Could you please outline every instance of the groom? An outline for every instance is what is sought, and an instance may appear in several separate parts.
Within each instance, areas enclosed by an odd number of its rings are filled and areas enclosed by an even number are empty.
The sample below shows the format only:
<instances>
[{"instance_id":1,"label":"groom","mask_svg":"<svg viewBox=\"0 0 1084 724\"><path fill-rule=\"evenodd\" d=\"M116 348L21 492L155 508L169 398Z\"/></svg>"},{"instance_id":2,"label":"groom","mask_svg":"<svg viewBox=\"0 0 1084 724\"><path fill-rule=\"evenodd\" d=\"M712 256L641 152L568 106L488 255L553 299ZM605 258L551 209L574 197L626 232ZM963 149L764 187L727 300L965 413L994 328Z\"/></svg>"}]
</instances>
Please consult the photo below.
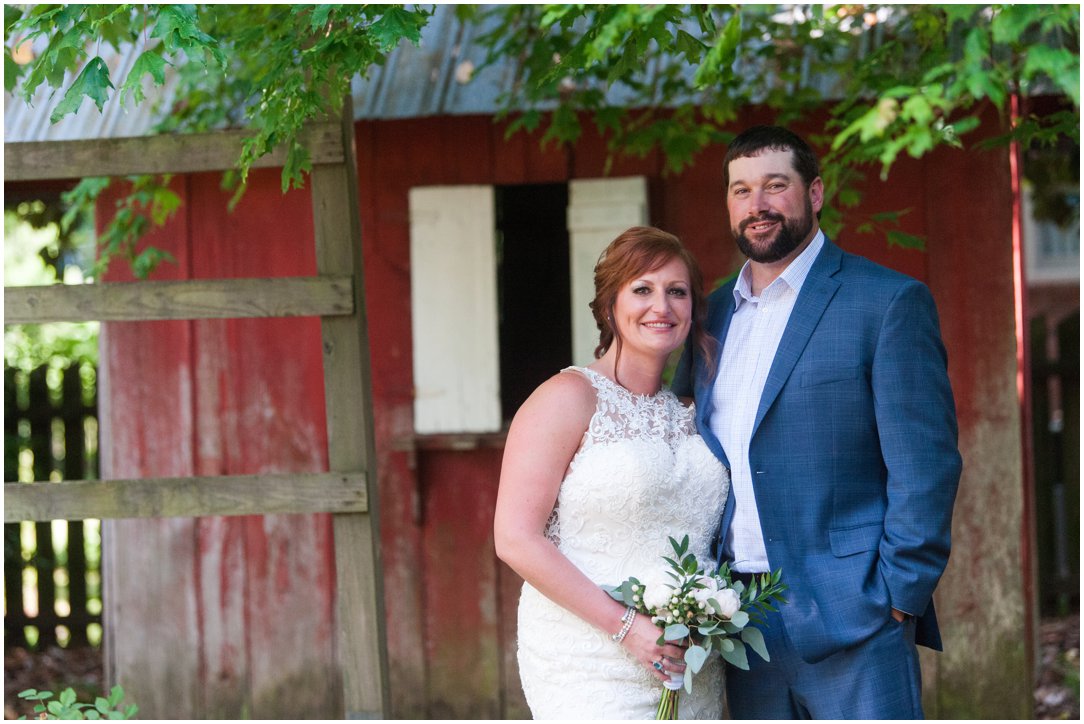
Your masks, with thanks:
<instances>
[{"instance_id":1,"label":"groom","mask_svg":"<svg viewBox=\"0 0 1084 724\"><path fill-rule=\"evenodd\" d=\"M754 574L782 568L788 602L769 616L764 630L771 662L751 656L748 673L728 665L727 688L731 717L738 718L900 719L922 717L917 644L941 649L931 595L948 561L951 514L961 470L955 414L934 302L924 284L841 250L825 237L818 224L824 191L816 156L801 138L780 127L758 126L734 139L723 162L726 196L733 235L748 260L736 279L711 294L708 327L722 346L714 365L686 351L672 388L678 395L695 396L699 429L711 449L731 471L732 484L720 531L721 556L744 581Z\"/></svg>"}]
</instances>

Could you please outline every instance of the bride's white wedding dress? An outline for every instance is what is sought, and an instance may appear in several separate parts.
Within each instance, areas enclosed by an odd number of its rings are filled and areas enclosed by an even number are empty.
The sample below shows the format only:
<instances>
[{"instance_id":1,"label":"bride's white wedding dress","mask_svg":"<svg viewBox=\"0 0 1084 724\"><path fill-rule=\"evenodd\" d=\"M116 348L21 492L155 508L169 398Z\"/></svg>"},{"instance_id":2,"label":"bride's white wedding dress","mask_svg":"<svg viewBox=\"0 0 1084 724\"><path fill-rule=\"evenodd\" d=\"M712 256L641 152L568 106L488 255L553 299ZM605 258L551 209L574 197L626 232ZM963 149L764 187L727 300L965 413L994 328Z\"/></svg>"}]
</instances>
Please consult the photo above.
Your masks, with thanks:
<instances>
[{"instance_id":1,"label":"bride's white wedding dress","mask_svg":"<svg viewBox=\"0 0 1084 724\"><path fill-rule=\"evenodd\" d=\"M592 369L574 367L564 372L583 374L597 390L597 408L561 486L546 534L572 563L598 585L618 585L632 575L642 580L667 565L661 556L674 554L667 537L690 537L690 549L704 565L713 565L709 548L720 521L729 485L728 473L696 432L693 408L686 408L667 388L652 396L635 395ZM653 719L663 686L606 632L591 626L524 583L519 607L518 630L518 661L526 700L535 718L578 719ZM693 694L680 693L680 718L720 718L722 711L722 661L715 655L694 680Z\"/></svg>"}]
</instances>

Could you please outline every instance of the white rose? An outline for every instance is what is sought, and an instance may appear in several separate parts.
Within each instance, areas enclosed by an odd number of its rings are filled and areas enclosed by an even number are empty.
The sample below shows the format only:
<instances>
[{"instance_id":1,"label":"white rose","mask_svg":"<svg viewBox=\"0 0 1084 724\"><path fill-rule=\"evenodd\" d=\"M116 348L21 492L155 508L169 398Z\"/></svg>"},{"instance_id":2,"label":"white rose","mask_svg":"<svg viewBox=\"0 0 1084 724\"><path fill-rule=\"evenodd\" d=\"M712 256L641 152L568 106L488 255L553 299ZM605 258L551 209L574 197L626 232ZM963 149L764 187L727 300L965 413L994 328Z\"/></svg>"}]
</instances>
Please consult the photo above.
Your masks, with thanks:
<instances>
[{"instance_id":1,"label":"white rose","mask_svg":"<svg viewBox=\"0 0 1084 724\"><path fill-rule=\"evenodd\" d=\"M672 588L664 582L664 578L657 579L644 582L643 602L649 611L656 611L666 608L673 593Z\"/></svg>"},{"instance_id":2,"label":"white rose","mask_svg":"<svg viewBox=\"0 0 1084 724\"><path fill-rule=\"evenodd\" d=\"M732 589L726 589L717 593L713 597L719 605L716 613L728 619L740 610L741 602L739 595Z\"/></svg>"},{"instance_id":3,"label":"white rose","mask_svg":"<svg viewBox=\"0 0 1084 724\"><path fill-rule=\"evenodd\" d=\"M704 584L704 588L693 589L692 594L695 600L700 603L706 604L709 599L715 598L718 588L718 584L714 578L708 577L699 578L700 583Z\"/></svg>"}]
</instances>

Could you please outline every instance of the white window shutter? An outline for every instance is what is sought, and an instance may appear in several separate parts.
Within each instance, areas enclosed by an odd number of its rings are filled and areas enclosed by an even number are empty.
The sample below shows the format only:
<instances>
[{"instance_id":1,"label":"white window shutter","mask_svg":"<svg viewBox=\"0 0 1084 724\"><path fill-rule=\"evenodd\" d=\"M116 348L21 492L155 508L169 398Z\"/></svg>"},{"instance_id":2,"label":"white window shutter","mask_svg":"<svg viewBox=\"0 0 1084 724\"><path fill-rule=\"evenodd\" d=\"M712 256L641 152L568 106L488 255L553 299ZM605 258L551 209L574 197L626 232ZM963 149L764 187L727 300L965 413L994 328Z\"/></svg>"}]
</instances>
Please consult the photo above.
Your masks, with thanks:
<instances>
[{"instance_id":1,"label":"white window shutter","mask_svg":"<svg viewBox=\"0 0 1084 724\"><path fill-rule=\"evenodd\" d=\"M496 273L494 188L490 186L413 187L409 192L411 235L411 284L415 430L419 433L490 432L501 429Z\"/></svg>"},{"instance_id":2,"label":"white window shutter","mask_svg":"<svg viewBox=\"0 0 1084 724\"><path fill-rule=\"evenodd\" d=\"M623 178L579 179L570 181L568 220L570 249L572 308L573 362L578 365L587 365L593 361L599 335L589 304L594 299L594 268L600 254L614 238L630 227L647 224L648 215L647 182L645 177L627 177Z\"/></svg>"}]
</instances>

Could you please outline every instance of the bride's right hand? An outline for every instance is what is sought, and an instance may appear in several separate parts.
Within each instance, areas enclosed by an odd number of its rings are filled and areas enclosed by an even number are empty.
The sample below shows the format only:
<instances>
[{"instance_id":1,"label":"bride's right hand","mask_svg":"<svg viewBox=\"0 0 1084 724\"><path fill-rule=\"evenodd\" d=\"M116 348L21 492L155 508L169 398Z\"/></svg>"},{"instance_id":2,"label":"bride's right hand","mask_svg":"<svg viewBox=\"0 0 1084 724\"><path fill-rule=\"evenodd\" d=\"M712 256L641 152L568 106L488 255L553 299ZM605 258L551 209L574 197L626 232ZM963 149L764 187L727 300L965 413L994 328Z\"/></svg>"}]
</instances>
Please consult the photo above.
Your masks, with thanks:
<instances>
[{"instance_id":1,"label":"bride's right hand","mask_svg":"<svg viewBox=\"0 0 1084 724\"><path fill-rule=\"evenodd\" d=\"M681 646L669 642L661 646L656 643L662 633L660 629L652 623L649 617L638 613L622 644L654 677L663 682L670 680L669 672L685 672L684 657L685 649ZM662 670L655 667L655 662L662 662Z\"/></svg>"}]
</instances>

